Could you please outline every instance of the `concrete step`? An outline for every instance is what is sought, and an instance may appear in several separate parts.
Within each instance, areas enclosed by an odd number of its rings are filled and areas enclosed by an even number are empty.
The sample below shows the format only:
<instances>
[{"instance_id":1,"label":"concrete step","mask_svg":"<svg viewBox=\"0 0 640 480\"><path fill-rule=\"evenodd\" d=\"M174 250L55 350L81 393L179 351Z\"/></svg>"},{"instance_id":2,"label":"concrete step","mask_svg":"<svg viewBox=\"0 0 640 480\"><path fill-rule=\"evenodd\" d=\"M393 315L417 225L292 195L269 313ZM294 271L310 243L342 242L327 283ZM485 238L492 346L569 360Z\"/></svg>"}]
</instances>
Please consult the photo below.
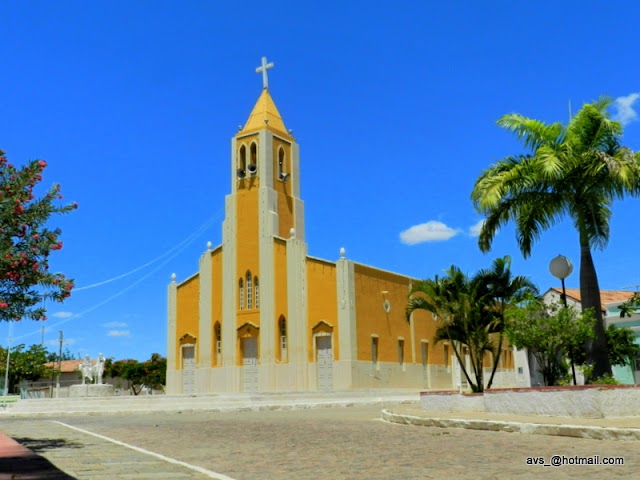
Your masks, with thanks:
<instances>
[{"instance_id":1,"label":"concrete step","mask_svg":"<svg viewBox=\"0 0 640 480\"><path fill-rule=\"evenodd\" d=\"M274 394L237 393L209 395L170 395L136 396L75 398L61 399L30 399L22 400L0 411L0 415L18 416L41 415L90 414L111 413L206 410L213 411L227 411L273 409L309 408L328 406L343 406L361 404L374 404L387 405L419 402L419 392L415 391L375 391L335 392L294 392Z\"/></svg>"}]
</instances>

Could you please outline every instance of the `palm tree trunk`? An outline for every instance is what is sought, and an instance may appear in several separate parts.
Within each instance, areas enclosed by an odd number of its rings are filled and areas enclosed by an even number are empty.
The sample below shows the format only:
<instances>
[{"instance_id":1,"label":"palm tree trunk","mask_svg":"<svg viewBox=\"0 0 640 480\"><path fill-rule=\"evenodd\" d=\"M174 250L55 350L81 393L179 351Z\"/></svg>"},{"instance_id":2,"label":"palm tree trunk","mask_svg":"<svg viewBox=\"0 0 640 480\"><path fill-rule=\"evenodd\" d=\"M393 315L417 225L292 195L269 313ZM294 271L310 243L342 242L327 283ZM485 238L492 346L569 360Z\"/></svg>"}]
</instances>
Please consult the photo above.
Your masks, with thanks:
<instances>
[{"instance_id":1,"label":"palm tree trunk","mask_svg":"<svg viewBox=\"0 0 640 480\"><path fill-rule=\"evenodd\" d=\"M503 331L500 331L499 336L499 340L498 345L497 354L494 359L492 371L486 388L489 389L491 388L495 373L501 357L503 341Z\"/></svg>"},{"instance_id":2,"label":"palm tree trunk","mask_svg":"<svg viewBox=\"0 0 640 480\"><path fill-rule=\"evenodd\" d=\"M500 327L497 353L494 359L493 365L490 377L486 388L489 389L491 388L493 381L501 356L503 348L504 333L505 327L505 309L506 299L501 299L500 304L500 322L499 329Z\"/></svg>"},{"instance_id":3,"label":"palm tree trunk","mask_svg":"<svg viewBox=\"0 0 640 480\"><path fill-rule=\"evenodd\" d=\"M478 348L478 346L474 344L475 356L470 350L470 356L473 368L475 372L476 382L479 388L478 391L483 393L484 389L484 380L483 363L482 350Z\"/></svg>"},{"instance_id":4,"label":"palm tree trunk","mask_svg":"<svg viewBox=\"0 0 640 480\"><path fill-rule=\"evenodd\" d=\"M463 372L467 381L471 387L473 392L481 392L483 389L478 390L478 387L474 384L469 375L466 369L465 362L461 360L461 357L454 341L450 339L454 353L462 372Z\"/></svg>"},{"instance_id":5,"label":"palm tree trunk","mask_svg":"<svg viewBox=\"0 0 640 480\"><path fill-rule=\"evenodd\" d=\"M587 356L589 363L593 365L592 380L599 378L606 374L611 375L612 371L608 356L608 350L606 338L606 329L602 309L599 284L591 252L586 235L581 233L580 237L581 249L580 278L580 290L582 311L593 308L595 320L595 337L587 348Z\"/></svg>"}]
</instances>

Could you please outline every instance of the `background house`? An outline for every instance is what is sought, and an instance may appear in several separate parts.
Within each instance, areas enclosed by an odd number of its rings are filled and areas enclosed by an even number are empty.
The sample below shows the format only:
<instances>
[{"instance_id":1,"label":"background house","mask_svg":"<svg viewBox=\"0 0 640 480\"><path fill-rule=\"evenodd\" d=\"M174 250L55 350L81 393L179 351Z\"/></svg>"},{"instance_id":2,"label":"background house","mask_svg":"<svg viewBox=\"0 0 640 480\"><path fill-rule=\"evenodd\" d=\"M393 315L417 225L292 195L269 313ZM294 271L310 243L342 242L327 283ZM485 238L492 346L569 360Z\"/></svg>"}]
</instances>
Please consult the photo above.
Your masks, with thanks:
<instances>
[{"instance_id":1,"label":"background house","mask_svg":"<svg viewBox=\"0 0 640 480\"><path fill-rule=\"evenodd\" d=\"M630 328L635 334L635 343L640 344L640 313L635 313L630 317L620 318L620 305L631 298L635 292L623 290L601 290L600 294L606 326L613 325ZM632 365L622 366L613 366L614 379L623 384L640 384L640 357L637 357ZM542 385L542 377L538 370L536 359L529 355L529 365L531 382L531 386ZM566 289L567 305L572 306L579 310L581 309L580 289ZM543 296L544 301L548 303L561 303L562 288L550 288Z\"/></svg>"}]
</instances>

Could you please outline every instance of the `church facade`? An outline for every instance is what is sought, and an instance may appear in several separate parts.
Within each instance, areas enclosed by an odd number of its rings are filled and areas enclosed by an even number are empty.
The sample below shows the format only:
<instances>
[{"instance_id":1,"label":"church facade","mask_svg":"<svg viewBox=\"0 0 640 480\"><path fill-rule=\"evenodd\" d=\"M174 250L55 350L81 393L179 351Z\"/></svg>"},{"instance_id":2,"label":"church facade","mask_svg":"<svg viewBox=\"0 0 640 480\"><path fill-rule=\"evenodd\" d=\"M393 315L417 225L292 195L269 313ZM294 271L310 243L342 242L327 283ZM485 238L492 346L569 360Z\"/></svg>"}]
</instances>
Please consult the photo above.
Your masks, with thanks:
<instances>
[{"instance_id":1,"label":"church facade","mask_svg":"<svg viewBox=\"0 0 640 480\"><path fill-rule=\"evenodd\" d=\"M166 390L168 394L225 392L335 390L382 388L450 389L460 386L460 371L455 365L452 348L446 343L432 344L436 323L428 312L416 311L407 321L405 311L412 278L350 261L341 248L338 260L333 261L310 257L306 250L304 205L300 193L301 182L299 148L291 132L286 127L268 89L266 70L270 65L263 60L263 89L245 125L231 140L231 192L225 199L222 244L202 253L197 273L178 283L174 275L168 289L167 379ZM500 384L516 384L512 351L503 353Z\"/></svg>"}]
</instances>

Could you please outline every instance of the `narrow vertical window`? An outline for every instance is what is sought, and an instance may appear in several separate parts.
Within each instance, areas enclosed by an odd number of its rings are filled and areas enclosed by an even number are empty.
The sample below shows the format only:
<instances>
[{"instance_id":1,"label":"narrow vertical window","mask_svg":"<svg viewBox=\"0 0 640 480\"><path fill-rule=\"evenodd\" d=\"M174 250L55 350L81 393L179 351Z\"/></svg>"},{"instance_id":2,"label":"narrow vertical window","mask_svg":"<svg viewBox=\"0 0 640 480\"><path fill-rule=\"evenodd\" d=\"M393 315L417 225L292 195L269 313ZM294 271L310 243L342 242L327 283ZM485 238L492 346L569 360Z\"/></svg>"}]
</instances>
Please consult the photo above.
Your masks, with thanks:
<instances>
[{"instance_id":1,"label":"narrow vertical window","mask_svg":"<svg viewBox=\"0 0 640 480\"><path fill-rule=\"evenodd\" d=\"M288 348L287 341L287 332L286 319L283 315L279 319L279 336L280 358L280 362L288 362L288 356L287 352Z\"/></svg>"},{"instance_id":2,"label":"narrow vertical window","mask_svg":"<svg viewBox=\"0 0 640 480\"><path fill-rule=\"evenodd\" d=\"M251 272L247 270L246 277L246 283L247 305L247 309L252 309L253 302L252 293L252 279Z\"/></svg>"},{"instance_id":3,"label":"narrow vertical window","mask_svg":"<svg viewBox=\"0 0 640 480\"><path fill-rule=\"evenodd\" d=\"M449 346L445 344L444 347L444 365L448 367L449 367L449 362L450 358L449 357Z\"/></svg>"},{"instance_id":4,"label":"narrow vertical window","mask_svg":"<svg viewBox=\"0 0 640 480\"><path fill-rule=\"evenodd\" d=\"M378 364L378 338L376 337L372 337L371 347L372 351L372 367L377 370Z\"/></svg>"},{"instance_id":5,"label":"narrow vertical window","mask_svg":"<svg viewBox=\"0 0 640 480\"><path fill-rule=\"evenodd\" d=\"M238 176L239 178L243 178L245 176L246 172L247 165L246 164L246 146L242 145L239 150L238 161Z\"/></svg>"},{"instance_id":6,"label":"narrow vertical window","mask_svg":"<svg viewBox=\"0 0 640 480\"><path fill-rule=\"evenodd\" d=\"M249 167L248 167L250 175L255 175L257 172L257 147L255 143L252 143L250 147L250 154Z\"/></svg>"},{"instance_id":7,"label":"narrow vertical window","mask_svg":"<svg viewBox=\"0 0 640 480\"><path fill-rule=\"evenodd\" d=\"M244 294L243 279L240 279L239 282L239 309L242 310L244 309Z\"/></svg>"},{"instance_id":8,"label":"narrow vertical window","mask_svg":"<svg viewBox=\"0 0 640 480\"><path fill-rule=\"evenodd\" d=\"M221 338L221 326L219 322L216 322L214 328L214 337L215 359L215 365L217 366L221 365L221 355L222 351L221 346L222 341Z\"/></svg>"},{"instance_id":9,"label":"narrow vertical window","mask_svg":"<svg viewBox=\"0 0 640 480\"><path fill-rule=\"evenodd\" d=\"M280 148L278 151L278 179L284 181L286 178L285 158L285 154L284 149Z\"/></svg>"},{"instance_id":10,"label":"narrow vertical window","mask_svg":"<svg viewBox=\"0 0 640 480\"><path fill-rule=\"evenodd\" d=\"M425 366L428 364L428 356L429 352L428 351L428 343L424 342L422 342L421 347L421 355L422 365Z\"/></svg>"},{"instance_id":11,"label":"narrow vertical window","mask_svg":"<svg viewBox=\"0 0 640 480\"><path fill-rule=\"evenodd\" d=\"M404 339L399 339L398 342L398 362L401 367L404 365Z\"/></svg>"},{"instance_id":12,"label":"narrow vertical window","mask_svg":"<svg viewBox=\"0 0 640 480\"><path fill-rule=\"evenodd\" d=\"M260 306L259 287L259 283L257 275L255 278L254 276L254 286L253 284L254 292L254 299L255 307L257 310Z\"/></svg>"}]
</instances>

